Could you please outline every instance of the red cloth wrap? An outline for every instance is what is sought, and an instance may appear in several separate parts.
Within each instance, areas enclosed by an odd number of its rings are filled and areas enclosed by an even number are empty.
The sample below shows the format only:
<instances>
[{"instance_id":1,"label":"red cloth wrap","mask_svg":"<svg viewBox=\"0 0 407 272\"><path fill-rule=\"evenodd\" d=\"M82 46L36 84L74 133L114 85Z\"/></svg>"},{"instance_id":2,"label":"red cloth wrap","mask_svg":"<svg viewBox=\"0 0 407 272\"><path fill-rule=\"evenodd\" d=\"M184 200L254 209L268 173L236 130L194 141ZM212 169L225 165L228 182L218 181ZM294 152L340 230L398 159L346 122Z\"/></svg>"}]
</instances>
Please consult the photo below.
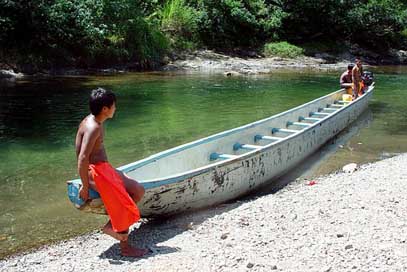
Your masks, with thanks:
<instances>
[{"instance_id":1,"label":"red cloth wrap","mask_svg":"<svg viewBox=\"0 0 407 272\"><path fill-rule=\"evenodd\" d=\"M140 219L140 214L138 209L133 200L129 195L120 176L112 166L107 162L101 162L89 165L90 171L97 188L111 221L112 227L115 232L119 232L126 231L129 227Z\"/></svg>"}]
</instances>

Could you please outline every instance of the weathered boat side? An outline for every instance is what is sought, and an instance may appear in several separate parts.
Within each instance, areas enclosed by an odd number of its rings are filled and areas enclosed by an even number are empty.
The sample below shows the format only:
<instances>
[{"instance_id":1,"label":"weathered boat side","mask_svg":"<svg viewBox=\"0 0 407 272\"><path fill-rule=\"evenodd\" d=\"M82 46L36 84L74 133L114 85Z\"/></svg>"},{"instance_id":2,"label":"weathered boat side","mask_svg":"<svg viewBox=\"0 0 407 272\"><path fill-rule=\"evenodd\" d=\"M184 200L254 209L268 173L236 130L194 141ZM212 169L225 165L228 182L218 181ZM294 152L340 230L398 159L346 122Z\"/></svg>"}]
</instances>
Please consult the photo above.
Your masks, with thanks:
<instances>
[{"instance_id":1,"label":"weathered boat side","mask_svg":"<svg viewBox=\"0 0 407 272\"><path fill-rule=\"evenodd\" d=\"M218 204L245 194L283 174L308 156L351 123L367 108L369 99L375 86L370 86L365 95L343 107L337 105L330 108L324 108L332 104L342 96L343 90L338 91L277 115L234 129L220 133L162 152L140 161L118 168L130 176L140 181L146 189L146 194L139 205L142 215L147 217L175 213L187 210ZM209 161L213 154L229 154L226 160ZM315 118L315 122L300 122L307 118L311 119ZM269 140L281 136L286 136L279 140L270 142ZM246 145L249 151L239 148ZM314 117L309 118L310 112L314 112Z\"/></svg>"}]
</instances>

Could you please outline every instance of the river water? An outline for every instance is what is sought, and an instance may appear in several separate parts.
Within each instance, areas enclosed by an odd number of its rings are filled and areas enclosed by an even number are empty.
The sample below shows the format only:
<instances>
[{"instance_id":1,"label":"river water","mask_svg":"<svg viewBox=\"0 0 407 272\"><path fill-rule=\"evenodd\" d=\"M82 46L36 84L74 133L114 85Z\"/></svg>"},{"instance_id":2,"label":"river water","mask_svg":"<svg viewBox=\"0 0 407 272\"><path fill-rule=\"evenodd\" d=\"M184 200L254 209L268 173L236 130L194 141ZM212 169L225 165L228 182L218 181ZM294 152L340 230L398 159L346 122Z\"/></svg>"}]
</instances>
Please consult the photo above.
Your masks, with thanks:
<instances>
[{"instance_id":1,"label":"river water","mask_svg":"<svg viewBox=\"0 0 407 272\"><path fill-rule=\"evenodd\" d=\"M18 81L14 83L1 83L0 91L0 258L21 250L91 231L105 223L106 217L78 212L68 201L65 181L77 177L74 139L77 127L81 119L88 114L87 101L91 89L100 86L112 89L118 97L116 117L106 123L105 144L110 162L115 166L120 166L174 146L276 114L336 90L339 72L276 72L271 75L229 78L219 75L141 73L99 77L67 77ZM385 158L403 152L407 152L407 98L407 69L400 67L375 68L377 88L368 110L352 125L313 156L312 163L305 163L297 168L298 176L310 177L336 171L349 162L363 163Z\"/></svg>"}]
</instances>

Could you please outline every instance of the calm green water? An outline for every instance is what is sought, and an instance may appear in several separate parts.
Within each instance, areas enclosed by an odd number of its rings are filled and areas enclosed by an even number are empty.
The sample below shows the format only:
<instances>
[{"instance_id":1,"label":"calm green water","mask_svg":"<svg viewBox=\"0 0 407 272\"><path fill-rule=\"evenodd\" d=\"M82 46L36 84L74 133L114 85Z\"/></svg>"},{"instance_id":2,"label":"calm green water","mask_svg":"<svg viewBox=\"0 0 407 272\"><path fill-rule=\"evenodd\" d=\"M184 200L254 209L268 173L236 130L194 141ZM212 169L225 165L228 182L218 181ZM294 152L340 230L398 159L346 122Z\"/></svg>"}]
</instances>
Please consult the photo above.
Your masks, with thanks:
<instances>
[{"instance_id":1,"label":"calm green water","mask_svg":"<svg viewBox=\"0 0 407 272\"><path fill-rule=\"evenodd\" d=\"M74 138L79 121L88 114L87 101L90 90L98 86L109 88L116 92L118 99L116 117L106 123L105 143L111 164L117 166L137 160L162 150L272 115L314 99L337 89L338 73L310 73L288 72L258 77L240 77L226 78L222 76L197 75L141 74L101 77L65 78L31 81L22 81L15 84L0 85L0 257L24 249L51 241L58 240L98 228L106 221L106 217L80 213L72 207L67 198L65 181L77 177ZM394 153L407 152L407 98L407 69L387 68L376 71L377 89L364 120L344 143L344 147L331 154L313 171L319 174L336 170L349 161L363 162L376 160Z\"/></svg>"}]
</instances>

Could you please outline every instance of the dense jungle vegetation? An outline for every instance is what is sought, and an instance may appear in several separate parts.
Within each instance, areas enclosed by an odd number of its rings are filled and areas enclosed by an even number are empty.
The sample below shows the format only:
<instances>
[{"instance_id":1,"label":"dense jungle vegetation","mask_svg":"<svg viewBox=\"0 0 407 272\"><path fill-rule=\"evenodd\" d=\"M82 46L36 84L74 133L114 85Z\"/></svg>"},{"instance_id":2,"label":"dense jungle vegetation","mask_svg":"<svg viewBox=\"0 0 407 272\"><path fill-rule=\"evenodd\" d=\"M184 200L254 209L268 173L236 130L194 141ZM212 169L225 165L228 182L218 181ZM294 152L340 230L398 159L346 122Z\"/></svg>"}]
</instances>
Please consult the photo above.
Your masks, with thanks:
<instances>
[{"instance_id":1,"label":"dense jungle vegetation","mask_svg":"<svg viewBox=\"0 0 407 272\"><path fill-rule=\"evenodd\" d=\"M256 50L261 53L271 54L285 48L289 54L294 51L294 55L302 54L308 48L344 46L355 44L376 52L383 52L391 48L407 48L407 2L399 0L229 0L59 0L0 0L0 62L22 66L27 65L50 68L61 67L98 67L128 63L144 69L161 62L163 57L174 52L206 48L232 53L235 48Z\"/></svg>"}]
</instances>

